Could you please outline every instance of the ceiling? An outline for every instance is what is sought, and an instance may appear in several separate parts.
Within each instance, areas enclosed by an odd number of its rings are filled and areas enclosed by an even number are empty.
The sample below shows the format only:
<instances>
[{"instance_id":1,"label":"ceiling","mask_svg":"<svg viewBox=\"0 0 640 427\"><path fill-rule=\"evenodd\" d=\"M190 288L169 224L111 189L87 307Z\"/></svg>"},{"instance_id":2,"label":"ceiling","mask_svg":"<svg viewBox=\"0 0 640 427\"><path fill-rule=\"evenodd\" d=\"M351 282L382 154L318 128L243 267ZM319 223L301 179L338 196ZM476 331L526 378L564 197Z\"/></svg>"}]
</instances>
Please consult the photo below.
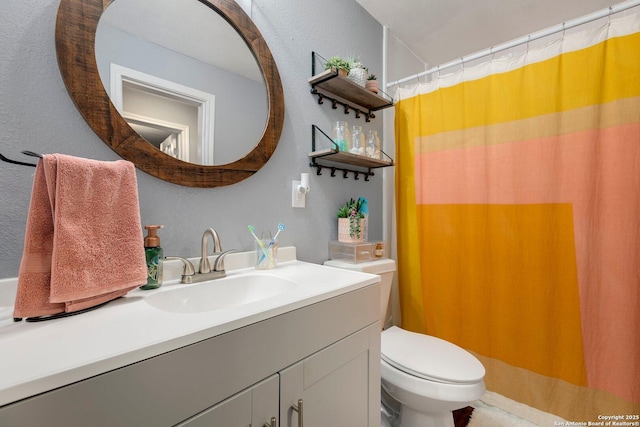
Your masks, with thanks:
<instances>
[{"instance_id":1,"label":"ceiling","mask_svg":"<svg viewBox=\"0 0 640 427\"><path fill-rule=\"evenodd\" d=\"M355 0L363 7L419 58L432 67L512 40L529 34L609 7L617 2L613 0L395 0Z\"/></svg>"}]
</instances>

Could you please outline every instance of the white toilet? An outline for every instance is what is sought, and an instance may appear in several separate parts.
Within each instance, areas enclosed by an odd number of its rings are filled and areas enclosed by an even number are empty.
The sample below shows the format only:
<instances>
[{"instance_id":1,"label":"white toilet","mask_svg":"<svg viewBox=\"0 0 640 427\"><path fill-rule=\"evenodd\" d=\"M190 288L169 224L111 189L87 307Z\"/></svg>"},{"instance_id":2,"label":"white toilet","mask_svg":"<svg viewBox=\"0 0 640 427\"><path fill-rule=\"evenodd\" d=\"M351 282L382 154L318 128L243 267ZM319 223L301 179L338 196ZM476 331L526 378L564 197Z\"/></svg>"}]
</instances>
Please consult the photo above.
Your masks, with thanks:
<instances>
[{"instance_id":1,"label":"white toilet","mask_svg":"<svg viewBox=\"0 0 640 427\"><path fill-rule=\"evenodd\" d=\"M400 427L454 427L454 423L452 411L465 407L482 397L485 392L484 378L485 370L480 361L467 351L449 342L435 337L411 332L393 326L381 333L381 378L383 396L389 395L400 407ZM351 263L335 260L326 261L324 265L381 275L380 321L384 327L392 281L395 270L395 262L389 258L361 263ZM383 415L383 425L393 425L393 421L385 421Z\"/></svg>"}]
</instances>

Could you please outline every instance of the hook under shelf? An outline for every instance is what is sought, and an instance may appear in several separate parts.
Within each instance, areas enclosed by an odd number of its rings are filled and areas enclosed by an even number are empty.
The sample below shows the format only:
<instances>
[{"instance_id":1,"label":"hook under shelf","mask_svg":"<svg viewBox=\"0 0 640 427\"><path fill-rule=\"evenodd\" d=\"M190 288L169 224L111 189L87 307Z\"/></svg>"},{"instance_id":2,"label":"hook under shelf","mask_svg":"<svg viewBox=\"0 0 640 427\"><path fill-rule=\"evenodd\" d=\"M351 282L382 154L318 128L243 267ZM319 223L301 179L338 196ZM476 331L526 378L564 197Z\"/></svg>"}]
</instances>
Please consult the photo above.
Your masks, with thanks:
<instances>
[{"instance_id":1,"label":"hook under shelf","mask_svg":"<svg viewBox=\"0 0 640 427\"><path fill-rule=\"evenodd\" d=\"M370 177L375 175L374 171L369 170L365 172L352 169L332 166L327 166L319 164L313 160L308 166L316 168L316 175L318 176L322 175L322 169L326 168L330 170L330 177L336 177L336 171L341 171L343 179L349 179L349 173L353 173L354 180L360 180L360 175L364 175L364 180L368 182Z\"/></svg>"}]
</instances>

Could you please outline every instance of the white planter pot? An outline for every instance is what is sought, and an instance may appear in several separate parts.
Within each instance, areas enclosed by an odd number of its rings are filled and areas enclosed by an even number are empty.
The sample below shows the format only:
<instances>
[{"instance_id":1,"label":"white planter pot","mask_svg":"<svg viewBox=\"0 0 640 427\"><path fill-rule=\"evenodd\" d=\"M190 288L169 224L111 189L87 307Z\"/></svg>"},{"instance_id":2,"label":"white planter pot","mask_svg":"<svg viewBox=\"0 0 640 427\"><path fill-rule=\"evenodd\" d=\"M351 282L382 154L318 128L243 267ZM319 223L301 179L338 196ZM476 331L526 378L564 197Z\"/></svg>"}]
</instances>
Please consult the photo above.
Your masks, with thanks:
<instances>
[{"instance_id":1,"label":"white planter pot","mask_svg":"<svg viewBox=\"0 0 640 427\"><path fill-rule=\"evenodd\" d=\"M363 218L359 219L359 225L360 233L351 237L350 232L350 218L338 218L338 241L345 243L359 243L364 241Z\"/></svg>"},{"instance_id":2,"label":"white planter pot","mask_svg":"<svg viewBox=\"0 0 640 427\"><path fill-rule=\"evenodd\" d=\"M354 82L355 83L363 87L365 86L367 77L367 73L365 69L361 68L351 68L349 72L349 74L347 78Z\"/></svg>"}]
</instances>

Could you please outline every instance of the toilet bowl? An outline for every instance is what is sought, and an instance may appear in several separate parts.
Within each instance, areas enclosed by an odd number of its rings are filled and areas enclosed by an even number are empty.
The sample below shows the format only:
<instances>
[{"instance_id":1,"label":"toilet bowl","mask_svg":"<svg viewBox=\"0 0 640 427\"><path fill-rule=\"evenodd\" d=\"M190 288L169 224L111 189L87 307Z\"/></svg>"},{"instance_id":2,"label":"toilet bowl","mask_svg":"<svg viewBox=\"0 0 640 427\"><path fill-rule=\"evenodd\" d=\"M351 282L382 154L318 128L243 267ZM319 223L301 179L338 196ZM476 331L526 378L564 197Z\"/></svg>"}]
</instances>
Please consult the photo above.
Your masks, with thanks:
<instances>
[{"instance_id":1,"label":"toilet bowl","mask_svg":"<svg viewBox=\"0 0 640 427\"><path fill-rule=\"evenodd\" d=\"M485 370L481 362L470 353L454 344L436 337L412 332L393 326L381 332L381 382L385 396L389 396L400 406L399 424L395 424L393 420L385 422L386 410L383 410L383 425L398 425L402 427L454 427L452 411L463 408L481 398L486 391L484 381ZM361 263L350 263L337 260L326 261L324 265L381 275L380 322L384 326L395 266L395 262L389 258Z\"/></svg>"}]
</instances>

